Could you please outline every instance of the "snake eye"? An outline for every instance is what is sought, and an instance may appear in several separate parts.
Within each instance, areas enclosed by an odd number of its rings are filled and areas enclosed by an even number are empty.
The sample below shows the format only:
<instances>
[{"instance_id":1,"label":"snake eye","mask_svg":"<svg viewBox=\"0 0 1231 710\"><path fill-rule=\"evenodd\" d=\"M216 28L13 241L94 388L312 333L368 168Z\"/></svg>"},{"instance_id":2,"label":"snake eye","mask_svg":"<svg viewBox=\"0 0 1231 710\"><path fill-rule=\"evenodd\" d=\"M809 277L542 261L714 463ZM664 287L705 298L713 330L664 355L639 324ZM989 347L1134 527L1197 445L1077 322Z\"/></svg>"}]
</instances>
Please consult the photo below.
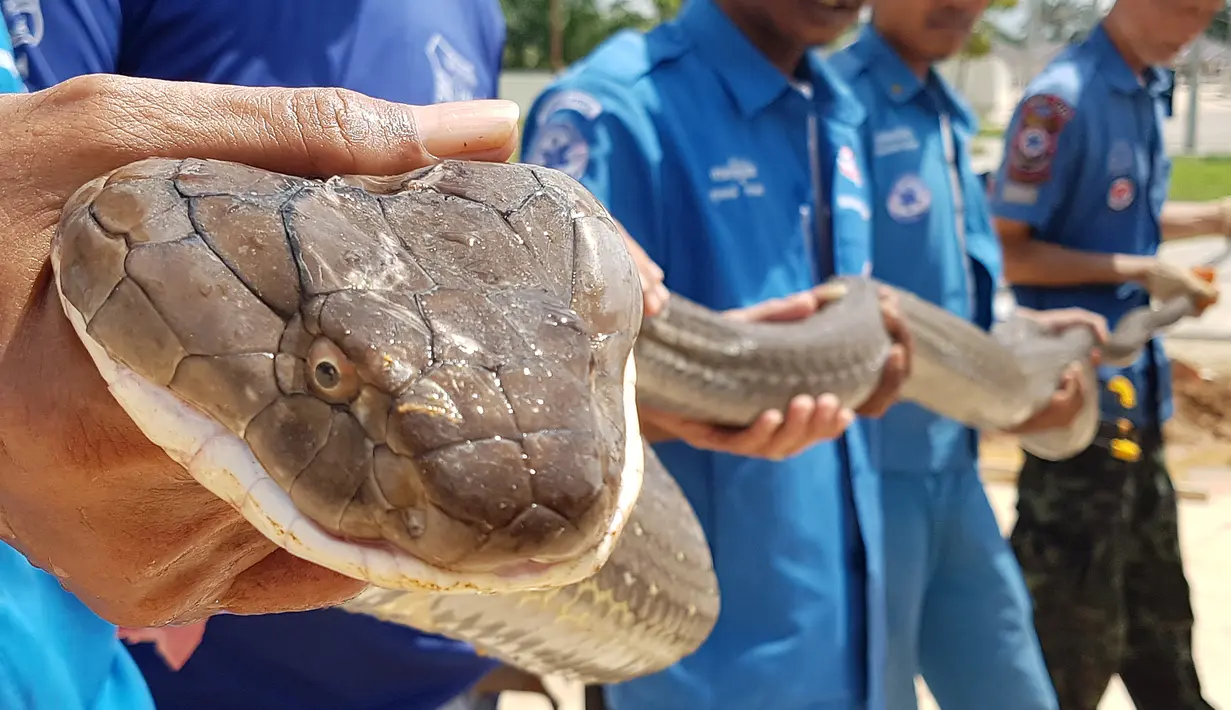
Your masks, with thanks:
<instances>
[{"instance_id":1,"label":"snake eye","mask_svg":"<svg viewBox=\"0 0 1231 710\"><path fill-rule=\"evenodd\" d=\"M358 394L362 384L354 366L342 351L331 341L325 338L317 338L308 349L307 359L308 379L313 391L322 398L333 403L344 403L353 400Z\"/></svg>"}]
</instances>

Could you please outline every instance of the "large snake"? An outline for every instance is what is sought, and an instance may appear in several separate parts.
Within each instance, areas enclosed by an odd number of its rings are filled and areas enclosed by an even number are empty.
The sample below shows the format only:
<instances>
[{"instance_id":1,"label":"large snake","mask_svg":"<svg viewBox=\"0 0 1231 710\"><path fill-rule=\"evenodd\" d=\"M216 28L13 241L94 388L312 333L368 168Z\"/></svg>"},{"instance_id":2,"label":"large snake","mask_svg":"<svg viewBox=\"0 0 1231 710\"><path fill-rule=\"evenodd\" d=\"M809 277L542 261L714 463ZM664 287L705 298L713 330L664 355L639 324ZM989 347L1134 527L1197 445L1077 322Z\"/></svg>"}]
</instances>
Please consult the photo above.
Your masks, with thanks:
<instances>
[{"instance_id":1,"label":"large snake","mask_svg":"<svg viewBox=\"0 0 1231 710\"><path fill-rule=\"evenodd\" d=\"M721 424L740 426L798 394L831 392L855 407L873 392L890 346L877 297L882 285L869 278L838 279L845 295L806 320L788 324L741 323L674 295L665 312L644 322L637 271L609 214L583 187L560 172L540 167L448 161L401 176L303 179L227 162L155 159L130 164L83 185L64 207L51 254L64 311L116 399L145 435L270 539L291 553L373 585L343 608L456 637L527 671L609 683L659 670L695 650L709 634L720 610L717 585L703 532L688 503L639 434L636 401ZM1055 336L1019 321L993 336L922 300L897 292L917 347L905 397L981 428L1011 428L1045 405L1066 365L1080 361L1089 379L1093 336L1081 329ZM1130 360L1156 330L1194 311L1191 302L1178 301L1125 318L1104 350L1112 360ZM1027 446L1052 458L1074 453L1094 438L1097 410L1092 400L1073 427L1027 437Z\"/></svg>"}]
</instances>

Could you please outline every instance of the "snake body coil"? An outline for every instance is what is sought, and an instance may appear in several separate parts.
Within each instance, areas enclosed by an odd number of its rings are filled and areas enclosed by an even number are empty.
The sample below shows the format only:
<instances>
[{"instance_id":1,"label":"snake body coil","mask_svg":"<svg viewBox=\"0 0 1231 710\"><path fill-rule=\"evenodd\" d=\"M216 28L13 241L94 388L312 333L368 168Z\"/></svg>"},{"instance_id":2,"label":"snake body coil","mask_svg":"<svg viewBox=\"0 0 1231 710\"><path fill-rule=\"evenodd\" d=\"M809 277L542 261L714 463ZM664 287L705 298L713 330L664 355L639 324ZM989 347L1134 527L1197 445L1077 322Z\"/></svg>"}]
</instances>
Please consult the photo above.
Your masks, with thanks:
<instances>
[{"instance_id":1,"label":"snake body coil","mask_svg":"<svg viewBox=\"0 0 1231 710\"><path fill-rule=\"evenodd\" d=\"M847 294L809 319L789 324L736 323L677 296L663 314L642 324L639 282L618 230L598 201L564 174L535 166L448 162L405 175L307 180L216 160L147 160L121 168L80 188L64 209L51 256L62 305L114 396L148 437L276 543L292 553L374 585L344 608L459 638L528 671L609 683L661 669L697 649L718 618L719 596L706 541L685 497L640 437L635 401L722 424L741 425L799 393L832 393L855 407L873 391L890 345L871 279L841 279ZM1053 337L1018 321L992 336L909 294L900 294L917 351L906 397L978 427L1006 428L1022 421L1047 402L1065 365L1087 361L1094 341L1082 331ZM1135 314L1114 334L1111 350L1130 359L1157 329L1193 312L1190 303ZM1075 453L1092 440L1097 412L1092 401L1074 427L1032 436L1026 445L1054 458Z\"/></svg>"}]
</instances>

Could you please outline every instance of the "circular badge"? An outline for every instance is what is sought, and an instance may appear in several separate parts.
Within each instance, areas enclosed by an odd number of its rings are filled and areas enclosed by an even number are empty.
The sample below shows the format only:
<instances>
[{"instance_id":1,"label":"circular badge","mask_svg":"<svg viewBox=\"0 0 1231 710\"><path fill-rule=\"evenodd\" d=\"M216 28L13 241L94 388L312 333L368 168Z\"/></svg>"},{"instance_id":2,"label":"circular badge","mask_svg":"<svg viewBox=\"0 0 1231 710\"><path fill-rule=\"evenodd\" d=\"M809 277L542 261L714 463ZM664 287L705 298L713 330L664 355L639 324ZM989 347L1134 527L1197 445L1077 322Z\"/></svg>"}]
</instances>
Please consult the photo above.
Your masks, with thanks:
<instances>
[{"instance_id":1,"label":"circular badge","mask_svg":"<svg viewBox=\"0 0 1231 710\"><path fill-rule=\"evenodd\" d=\"M1037 160L1047 155L1051 145L1051 135L1045 130L1038 127L1029 127L1022 130L1017 136L1016 147L1021 156L1027 160Z\"/></svg>"},{"instance_id":2,"label":"circular badge","mask_svg":"<svg viewBox=\"0 0 1231 710\"><path fill-rule=\"evenodd\" d=\"M1118 178L1112 182L1107 195L1107 204L1109 208L1115 211L1121 211L1129 207L1133 202L1135 198L1135 184L1131 178Z\"/></svg>"},{"instance_id":3,"label":"circular badge","mask_svg":"<svg viewBox=\"0 0 1231 710\"><path fill-rule=\"evenodd\" d=\"M540 165L558 170L577 180L582 178L588 165L589 147L579 130L570 122L556 120L543 126L534 142L527 151L524 162Z\"/></svg>"},{"instance_id":4,"label":"circular badge","mask_svg":"<svg viewBox=\"0 0 1231 710\"><path fill-rule=\"evenodd\" d=\"M930 209L932 195L926 185L917 175L909 174L899 178L892 188L886 205L886 209L892 218L903 223L916 221Z\"/></svg>"}]
</instances>

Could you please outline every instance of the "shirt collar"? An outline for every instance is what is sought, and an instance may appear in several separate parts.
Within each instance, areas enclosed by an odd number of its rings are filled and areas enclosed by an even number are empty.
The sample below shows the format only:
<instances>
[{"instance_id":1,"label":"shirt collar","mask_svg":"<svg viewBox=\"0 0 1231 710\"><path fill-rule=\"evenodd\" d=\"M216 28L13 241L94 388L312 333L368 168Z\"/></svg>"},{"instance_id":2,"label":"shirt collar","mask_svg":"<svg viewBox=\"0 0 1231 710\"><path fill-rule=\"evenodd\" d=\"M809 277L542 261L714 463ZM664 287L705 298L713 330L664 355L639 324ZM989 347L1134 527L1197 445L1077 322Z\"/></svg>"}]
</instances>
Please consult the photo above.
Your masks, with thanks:
<instances>
[{"instance_id":1,"label":"shirt collar","mask_svg":"<svg viewBox=\"0 0 1231 710\"><path fill-rule=\"evenodd\" d=\"M748 39L712 0L687 0L675 21L704 61L718 77L744 117L752 117L792 90L791 82ZM833 111L826 115L854 125L863 118L852 93L846 90L818 52L813 51L804 56L816 100L829 103Z\"/></svg>"},{"instance_id":2,"label":"shirt collar","mask_svg":"<svg viewBox=\"0 0 1231 710\"><path fill-rule=\"evenodd\" d=\"M1140 78L1132 69L1106 32L1104 26L1101 22L1091 32L1086 41L1087 45L1096 52L1101 63L1107 70L1106 77L1111 87L1123 93L1133 93L1144 91L1155 97L1161 96L1170 87L1171 79L1167 72L1162 71L1157 67L1148 67Z\"/></svg>"},{"instance_id":3,"label":"shirt collar","mask_svg":"<svg viewBox=\"0 0 1231 710\"><path fill-rule=\"evenodd\" d=\"M865 23L852 46L873 78L881 87L885 95L895 102L901 104L907 103L928 90L944 104L943 108L953 115L957 122L972 130L977 120L969 106L950 86L934 68L930 69L927 82L921 81L870 23Z\"/></svg>"},{"instance_id":4,"label":"shirt collar","mask_svg":"<svg viewBox=\"0 0 1231 710\"><path fill-rule=\"evenodd\" d=\"M677 23L692 42L695 49L718 76L745 117L758 113L792 88L789 81L747 38L711 0L688 0L677 16Z\"/></svg>"}]
</instances>

